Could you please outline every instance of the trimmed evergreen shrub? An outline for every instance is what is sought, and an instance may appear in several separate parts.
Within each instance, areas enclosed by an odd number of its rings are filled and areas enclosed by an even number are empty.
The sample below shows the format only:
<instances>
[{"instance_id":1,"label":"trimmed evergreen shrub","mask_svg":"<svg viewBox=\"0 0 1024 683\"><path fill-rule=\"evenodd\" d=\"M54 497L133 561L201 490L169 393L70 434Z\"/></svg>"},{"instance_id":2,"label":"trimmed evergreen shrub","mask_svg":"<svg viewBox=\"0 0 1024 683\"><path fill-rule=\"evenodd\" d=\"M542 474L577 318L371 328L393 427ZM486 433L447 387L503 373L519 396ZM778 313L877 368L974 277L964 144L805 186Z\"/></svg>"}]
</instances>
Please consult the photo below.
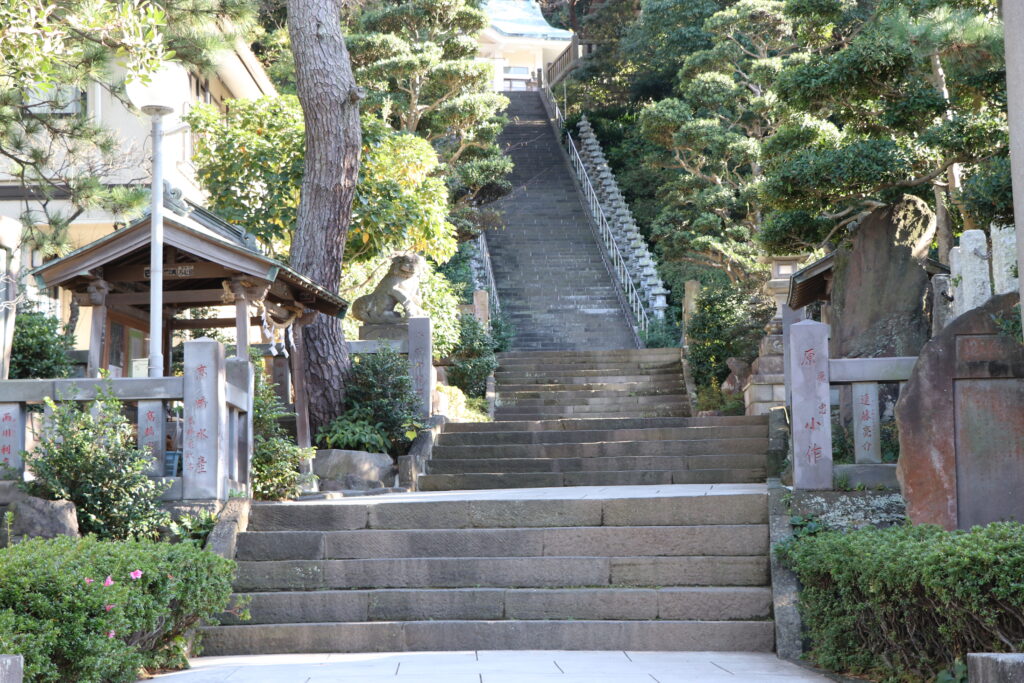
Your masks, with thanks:
<instances>
[{"instance_id":1,"label":"trimmed evergreen shrub","mask_svg":"<svg viewBox=\"0 0 1024 683\"><path fill-rule=\"evenodd\" d=\"M802 584L799 607L811 644L809 656L817 664L830 670L873 675L888 681L928 681L970 652L1020 652L1024 643L1024 524L1005 522L951 533L932 525L867 528L850 532L827 531L794 539L774 548L781 561L795 572Z\"/></svg>"},{"instance_id":2,"label":"trimmed evergreen shrub","mask_svg":"<svg viewBox=\"0 0 1024 683\"><path fill-rule=\"evenodd\" d=\"M26 681L42 683L115 683L135 681L141 667L185 667L192 630L202 621L211 622L229 606L235 563L189 543L172 544L147 541L105 541L90 537L79 539L64 537L52 539L33 539L0 551L0 653L25 655Z\"/></svg>"},{"instance_id":3,"label":"trimmed evergreen shrub","mask_svg":"<svg viewBox=\"0 0 1024 683\"><path fill-rule=\"evenodd\" d=\"M32 310L18 310L16 314L9 379L64 378L70 374L72 363L69 354L71 347L70 341L65 334L58 319L41 312Z\"/></svg>"},{"instance_id":4,"label":"trimmed evergreen shrub","mask_svg":"<svg viewBox=\"0 0 1024 683\"><path fill-rule=\"evenodd\" d=\"M488 376L498 367L494 351L495 343L482 324L472 315L462 315L460 319L460 335L459 342L452 354L452 363L448 371L448 378L451 384L459 388L469 397L483 397L486 392L486 383Z\"/></svg>"},{"instance_id":5,"label":"trimmed evergreen shrub","mask_svg":"<svg viewBox=\"0 0 1024 683\"><path fill-rule=\"evenodd\" d=\"M280 424L279 419L294 415L286 410L274 389L274 384L268 381L263 370L263 359L254 351L249 355L255 370L253 412L253 426L254 442L252 460L252 479L253 497L260 500L278 500L298 497L303 478L298 468L303 460L313 457L313 449L300 448Z\"/></svg>"},{"instance_id":6,"label":"trimmed evergreen shrub","mask_svg":"<svg viewBox=\"0 0 1024 683\"><path fill-rule=\"evenodd\" d=\"M103 392L96 401L80 404L72 400L46 401L51 410L44 432L26 464L35 478L23 485L31 495L51 500L70 500L76 505L79 528L83 534L92 533L104 538L124 539L135 536L152 537L159 533L159 526L169 523L169 516L161 509L160 496L166 487L147 476L150 455L136 447L132 426L123 414L121 402L110 392Z\"/></svg>"}]
</instances>

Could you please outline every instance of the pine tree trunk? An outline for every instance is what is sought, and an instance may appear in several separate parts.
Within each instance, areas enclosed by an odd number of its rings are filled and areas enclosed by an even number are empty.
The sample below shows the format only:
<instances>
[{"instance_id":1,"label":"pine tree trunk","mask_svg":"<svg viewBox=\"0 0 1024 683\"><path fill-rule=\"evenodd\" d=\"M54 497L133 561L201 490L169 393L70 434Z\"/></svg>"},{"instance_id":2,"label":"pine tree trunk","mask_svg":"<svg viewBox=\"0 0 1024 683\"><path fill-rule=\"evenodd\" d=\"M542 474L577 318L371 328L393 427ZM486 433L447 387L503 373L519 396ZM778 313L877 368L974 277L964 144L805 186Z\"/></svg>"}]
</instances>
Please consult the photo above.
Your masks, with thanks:
<instances>
[{"instance_id":1,"label":"pine tree trunk","mask_svg":"<svg viewBox=\"0 0 1024 683\"><path fill-rule=\"evenodd\" d=\"M344 248L351 216L351 206L358 174L361 139L359 112L360 91L356 86L341 29L341 0L288 0L288 24L295 64L297 93L304 113L306 153L301 198L290 254L290 266L332 292L338 292ZM344 376L350 362L339 320L319 314L313 323L304 328L305 371L312 434L339 413L344 397Z\"/></svg>"}]
</instances>

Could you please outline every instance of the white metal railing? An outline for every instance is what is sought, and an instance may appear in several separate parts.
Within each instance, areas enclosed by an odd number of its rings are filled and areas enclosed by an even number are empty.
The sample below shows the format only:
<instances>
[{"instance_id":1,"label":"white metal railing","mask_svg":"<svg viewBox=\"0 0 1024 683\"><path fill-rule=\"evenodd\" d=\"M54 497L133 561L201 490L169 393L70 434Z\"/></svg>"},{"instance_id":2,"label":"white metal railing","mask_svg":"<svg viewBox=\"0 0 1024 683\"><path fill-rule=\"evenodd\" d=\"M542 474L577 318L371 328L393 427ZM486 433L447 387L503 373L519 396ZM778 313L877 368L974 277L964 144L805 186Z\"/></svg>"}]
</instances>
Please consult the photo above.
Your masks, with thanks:
<instances>
[{"instance_id":1,"label":"white metal railing","mask_svg":"<svg viewBox=\"0 0 1024 683\"><path fill-rule=\"evenodd\" d=\"M582 159L570 133L565 132L566 147L572 167L577 176L593 219L593 225L599 242L604 245L614 275L626 300L626 304L639 331L646 333L649 326L649 317L641 297L634 284L625 260L620 251L598 197ZM560 130L564 129L565 119L549 88L545 87L541 91L552 112L556 124Z\"/></svg>"},{"instance_id":2,"label":"white metal railing","mask_svg":"<svg viewBox=\"0 0 1024 683\"><path fill-rule=\"evenodd\" d=\"M641 296L637 290L631 276L626 262L619 248L597 194L587 172L580 154L571 135L566 130L565 137L566 147L572 167L579 181L592 217L596 236L604 248L610 263L612 273L625 297L625 303L639 332L646 333L649 327L649 316ZM541 92L559 129L564 129L564 116L554 99L549 88L543 87Z\"/></svg>"},{"instance_id":3,"label":"white metal railing","mask_svg":"<svg viewBox=\"0 0 1024 683\"><path fill-rule=\"evenodd\" d=\"M488 245L485 235L482 231L477 240L477 245L483 266L485 283L484 283L490 298L490 306L495 314L500 314L500 303L498 295Z\"/></svg>"},{"instance_id":4,"label":"white metal railing","mask_svg":"<svg viewBox=\"0 0 1024 683\"><path fill-rule=\"evenodd\" d=\"M604 246L611 263L612 270L626 298L627 304L640 331L646 333L649 326L649 317L641 297L634 284L625 260L622 255L580 155L571 135L566 134L566 143L571 163L579 179L598 233L599 240Z\"/></svg>"}]
</instances>

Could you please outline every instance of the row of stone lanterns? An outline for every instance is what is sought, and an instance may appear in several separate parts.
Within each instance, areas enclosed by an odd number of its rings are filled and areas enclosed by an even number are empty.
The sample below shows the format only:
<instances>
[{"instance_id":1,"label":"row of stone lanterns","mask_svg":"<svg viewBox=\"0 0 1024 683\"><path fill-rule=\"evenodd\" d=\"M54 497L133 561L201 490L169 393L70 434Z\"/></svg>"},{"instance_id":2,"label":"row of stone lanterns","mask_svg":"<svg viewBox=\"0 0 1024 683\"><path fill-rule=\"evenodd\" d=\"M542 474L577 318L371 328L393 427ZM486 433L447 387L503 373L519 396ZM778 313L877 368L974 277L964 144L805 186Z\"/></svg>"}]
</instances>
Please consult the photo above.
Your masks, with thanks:
<instances>
[{"instance_id":1,"label":"row of stone lanterns","mask_svg":"<svg viewBox=\"0 0 1024 683\"><path fill-rule=\"evenodd\" d=\"M585 169L592 183L600 204L633 283L641 293L646 309L655 319L664 319L668 292L657 273L655 262L619 188L589 121L584 115L578 125L580 145L579 151Z\"/></svg>"}]
</instances>

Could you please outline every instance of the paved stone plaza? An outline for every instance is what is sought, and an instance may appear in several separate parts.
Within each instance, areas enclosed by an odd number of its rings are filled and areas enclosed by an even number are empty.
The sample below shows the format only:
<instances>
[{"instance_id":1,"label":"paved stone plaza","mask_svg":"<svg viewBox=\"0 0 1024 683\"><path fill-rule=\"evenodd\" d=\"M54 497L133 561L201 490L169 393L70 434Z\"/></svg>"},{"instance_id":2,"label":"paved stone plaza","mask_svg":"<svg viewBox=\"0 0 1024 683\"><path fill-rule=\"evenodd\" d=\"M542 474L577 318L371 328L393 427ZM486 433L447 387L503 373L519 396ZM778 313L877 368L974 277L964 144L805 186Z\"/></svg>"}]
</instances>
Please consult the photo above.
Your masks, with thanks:
<instances>
[{"instance_id":1,"label":"paved stone plaza","mask_svg":"<svg viewBox=\"0 0 1024 683\"><path fill-rule=\"evenodd\" d=\"M339 680L348 683L513 683L545 682L572 683L723 683L727 681L748 683L823 682L828 679L768 654L715 652L670 652L480 651L475 652L273 655L226 657L204 657L192 659L192 670L158 676L153 680L170 683L332 683Z\"/></svg>"}]
</instances>

